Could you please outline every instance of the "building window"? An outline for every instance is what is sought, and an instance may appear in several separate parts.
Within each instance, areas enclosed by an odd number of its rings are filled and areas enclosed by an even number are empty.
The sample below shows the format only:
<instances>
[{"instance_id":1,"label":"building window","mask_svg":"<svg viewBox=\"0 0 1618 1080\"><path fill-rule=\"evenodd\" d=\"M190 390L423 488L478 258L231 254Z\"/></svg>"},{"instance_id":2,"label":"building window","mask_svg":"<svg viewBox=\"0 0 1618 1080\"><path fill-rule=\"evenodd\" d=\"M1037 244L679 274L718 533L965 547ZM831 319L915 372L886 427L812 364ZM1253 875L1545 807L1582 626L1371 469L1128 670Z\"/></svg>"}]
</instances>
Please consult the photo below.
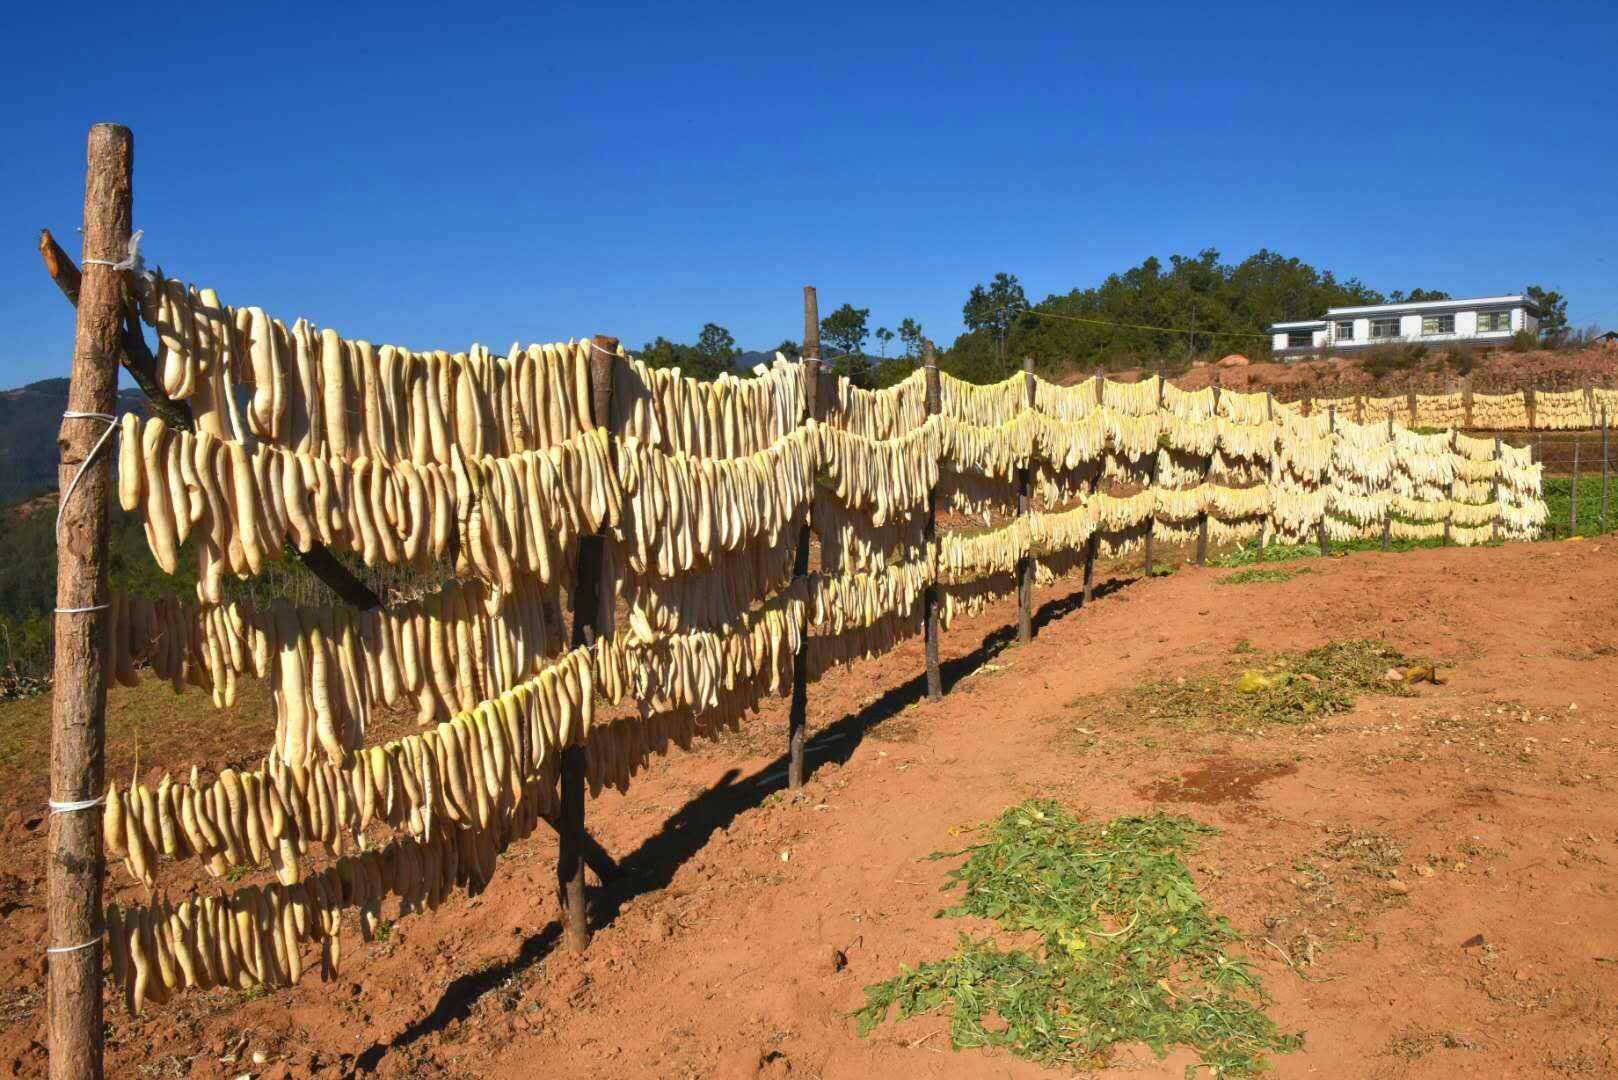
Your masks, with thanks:
<instances>
[{"instance_id":1,"label":"building window","mask_svg":"<svg viewBox=\"0 0 1618 1080\"><path fill-rule=\"evenodd\" d=\"M1354 324L1352 320L1345 320L1336 322L1335 335L1337 340L1342 341L1350 341L1354 339Z\"/></svg>"},{"instance_id":2,"label":"building window","mask_svg":"<svg viewBox=\"0 0 1618 1080\"><path fill-rule=\"evenodd\" d=\"M1287 336L1287 348L1307 348L1313 346L1313 334L1309 331L1288 331Z\"/></svg>"},{"instance_id":3,"label":"building window","mask_svg":"<svg viewBox=\"0 0 1618 1080\"><path fill-rule=\"evenodd\" d=\"M1455 330L1455 318L1453 314L1444 315L1424 316L1422 326L1422 334L1427 335L1453 334Z\"/></svg>"},{"instance_id":4,"label":"building window","mask_svg":"<svg viewBox=\"0 0 1618 1080\"><path fill-rule=\"evenodd\" d=\"M1396 318L1389 318L1385 319L1373 319L1370 323L1370 338L1375 339L1385 339L1398 338L1400 334L1400 320Z\"/></svg>"},{"instance_id":5,"label":"building window","mask_svg":"<svg viewBox=\"0 0 1618 1080\"><path fill-rule=\"evenodd\" d=\"M1479 312L1478 317L1478 332L1503 332L1511 330L1511 313L1507 311L1493 311L1491 312Z\"/></svg>"}]
</instances>

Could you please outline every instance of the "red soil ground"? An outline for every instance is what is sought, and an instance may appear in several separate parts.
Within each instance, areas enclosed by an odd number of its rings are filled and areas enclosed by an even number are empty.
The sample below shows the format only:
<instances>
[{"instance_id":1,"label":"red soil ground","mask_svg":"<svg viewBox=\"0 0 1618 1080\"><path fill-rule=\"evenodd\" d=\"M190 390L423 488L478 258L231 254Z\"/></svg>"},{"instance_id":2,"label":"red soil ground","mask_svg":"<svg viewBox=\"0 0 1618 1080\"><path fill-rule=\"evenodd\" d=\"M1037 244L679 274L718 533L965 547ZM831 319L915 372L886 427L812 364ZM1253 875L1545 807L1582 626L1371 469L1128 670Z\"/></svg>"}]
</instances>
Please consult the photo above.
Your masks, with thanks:
<instances>
[{"instance_id":1,"label":"red soil ground","mask_svg":"<svg viewBox=\"0 0 1618 1080\"><path fill-rule=\"evenodd\" d=\"M595 835L622 860L623 878L594 894L596 937L582 957L557 948L552 839L542 832L516 848L486 893L398 923L386 940L362 946L350 933L340 979L247 997L230 991L187 995L137 1021L109 1001L109 1076L425 1076L812 1077L1057 1075L1000 1053L951 1052L942 1016L885 1026L861 1040L848 1016L868 984L949 952L966 921L934 919L948 862L924 861L929 852L962 847L959 831L1035 794L1099 818L1165 807L1223 829L1191 862L1200 892L1244 934L1282 1030L1307 1033L1303 1050L1274 1060L1279 1077L1560 1077L1618 1072L1618 889L1618 760L1618 565L1612 541L1315 559L1310 573L1280 584L1218 585L1225 571L1192 569L1110 588L1087 609L1047 608L1031 646L1006 645L1007 604L960 623L945 638L947 698L921 702L919 642L812 687L813 779L798 797L781 792L784 714L777 708L733 739L656 763L627 796L608 794L587 809ZM1231 663L1240 640L1262 650L1298 649L1361 636L1440 660L1449 679L1410 698L1372 695L1342 717L1258 734L1171 726L1134 715L1099 725L1095 695ZM0 1073L39 1075L44 1065L38 985L43 924L42 841L36 785L7 778L0 932ZM148 756L218 754L203 706L187 702L195 737L148 745ZM1114 1065L1132 1075L1179 1077L1192 1056L1181 1050L1162 1063L1138 1050ZM114 895L136 897L121 867L111 868Z\"/></svg>"}]
</instances>

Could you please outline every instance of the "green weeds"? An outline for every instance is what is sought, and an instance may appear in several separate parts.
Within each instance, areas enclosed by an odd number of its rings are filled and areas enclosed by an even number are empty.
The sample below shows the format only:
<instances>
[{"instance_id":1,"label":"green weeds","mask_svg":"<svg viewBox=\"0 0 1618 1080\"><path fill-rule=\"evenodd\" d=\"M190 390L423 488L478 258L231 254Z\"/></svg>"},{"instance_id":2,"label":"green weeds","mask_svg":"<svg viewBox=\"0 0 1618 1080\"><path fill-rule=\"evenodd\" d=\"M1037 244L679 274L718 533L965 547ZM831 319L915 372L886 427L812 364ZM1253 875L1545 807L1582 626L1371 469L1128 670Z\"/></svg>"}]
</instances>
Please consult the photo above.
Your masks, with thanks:
<instances>
[{"instance_id":1,"label":"green weeds","mask_svg":"<svg viewBox=\"0 0 1618 1080\"><path fill-rule=\"evenodd\" d=\"M1078 821L1052 800L1034 800L1011 808L987 825L984 840L962 851L934 854L935 859L967 855L966 863L951 873L946 888L961 888L960 901L939 915L990 918L1008 933L1038 935L1035 947L1004 949L993 938L962 935L956 954L866 987L867 1003L855 1013L864 1036L897 1010L899 1019L939 1011L949 1012L954 1048L999 1047L1049 1066L1103 1068L1117 1046L1142 1042L1161 1057L1173 1046L1191 1046L1202 1060L1185 1074L1207 1067L1217 1076L1250 1076L1267 1068L1266 1054L1298 1049L1302 1036L1281 1034L1263 1010L1268 998L1247 964L1225 951L1238 937L1225 919L1208 913L1184 859L1213 828L1176 816L1122 817L1106 823Z\"/></svg>"}]
</instances>

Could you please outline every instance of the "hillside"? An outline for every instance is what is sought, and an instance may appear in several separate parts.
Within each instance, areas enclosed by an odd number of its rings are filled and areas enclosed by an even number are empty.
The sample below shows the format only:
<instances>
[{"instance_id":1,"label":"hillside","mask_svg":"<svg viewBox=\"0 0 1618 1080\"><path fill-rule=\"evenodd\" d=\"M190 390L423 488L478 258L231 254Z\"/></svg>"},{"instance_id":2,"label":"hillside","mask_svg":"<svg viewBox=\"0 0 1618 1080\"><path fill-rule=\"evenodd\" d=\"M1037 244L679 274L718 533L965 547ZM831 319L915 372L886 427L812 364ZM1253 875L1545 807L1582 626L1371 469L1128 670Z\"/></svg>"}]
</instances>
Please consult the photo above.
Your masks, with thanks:
<instances>
[{"instance_id":1,"label":"hillside","mask_svg":"<svg viewBox=\"0 0 1618 1080\"><path fill-rule=\"evenodd\" d=\"M20 388L0 392L0 503L8 504L55 489L59 459L56 441L62 414L67 408L68 378L56 378L39 381ZM138 389L130 388L120 392L117 412L143 411L144 397Z\"/></svg>"}]
</instances>

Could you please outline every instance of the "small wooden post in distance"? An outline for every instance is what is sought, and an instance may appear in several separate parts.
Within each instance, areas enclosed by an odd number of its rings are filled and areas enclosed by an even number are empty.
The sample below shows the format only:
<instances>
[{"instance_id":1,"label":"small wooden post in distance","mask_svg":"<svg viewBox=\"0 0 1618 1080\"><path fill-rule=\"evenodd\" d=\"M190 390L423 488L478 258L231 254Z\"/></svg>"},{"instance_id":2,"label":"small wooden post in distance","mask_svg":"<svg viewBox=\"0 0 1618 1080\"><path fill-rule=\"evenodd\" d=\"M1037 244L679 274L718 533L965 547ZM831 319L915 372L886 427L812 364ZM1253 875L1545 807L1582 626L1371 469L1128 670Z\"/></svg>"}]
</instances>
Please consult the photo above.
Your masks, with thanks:
<instances>
[{"instance_id":1,"label":"small wooden post in distance","mask_svg":"<svg viewBox=\"0 0 1618 1080\"><path fill-rule=\"evenodd\" d=\"M1197 516L1198 530L1195 548L1195 561L1198 566L1206 566L1209 532L1209 512L1204 508ZM1203 483L1207 483L1212 473L1213 455L1211 454L1205 458L1202 476ZM1214 410L1213 415L1217 418L1220 387L1216 384L1211 387Z\"/></svg>"},{"instance_id":2,"label":"small wooden post in distance","mask_svg":"<svg viewBox=\"0 0 1618 1080\"><path fill-rule=\"evenodd\" d=\"M793 689L789 713L788 786L792 791L801 788L805 777L805 749L807 718L808 655L809 641L806 632L794 657ZM818 393L821 369L819 335L818 301L815 287L806 285L803 289L804 338L801 356L804 391L804 421L818 419ZM794 577L801 578L808 576L812 538L811 522L806 518L799 531L794 564Z\"/></svg>"},{"instance_id":3,"label":"small wooden post in distance","mask_svg":"<svg viewBox=\"0 0 1618 1080\"><path fill-rule=\"evenodd\" d=\"M1025 644L1032 640L1032 624L1033 559L1026 554L1018 563L1018 641ZM1019 518L1027 518L1031 508L1031 462L1018 470L1017 513ZM1030 356L1025 358L1023 367L1025 386L1025 408L1032 409L1034 401L1035 389L1033 370L1033 360Z\"/></svg>"},{"instance_id":4,"label":"small wooden post in distance","mask_svg":"<svg viewBox=\"0 0 1618 1080\"><path fill-rule=\"evenodd\" d=\"M1573 448L1569 526L1569 536L1577 535L1578 527L1578 514L1580 467L1580 437L1576 432L1573 442Z\"/></svg>"},{"instance_id":5,"label":"small wooden post in distance","mask_svg":"<svg viewBox=\"0 0 1618 1080\"><path fill-rule=\"evenodd\" d=\"M1144 565L1144 574L1149 580L1152 575L1153 568L1155 521L1155 509L1154 513L1148 516L1145 540ZM1156 487L1160 449L1153 447L1148 468L1147 485L1148 489ZM1157 394L1157 406L1160 411L1163 403L1163 379L1160 373L1158 377Z\"/></svg>"},{"instance_id":6,"label":"small wooden post in distance","mask_svg":"<svg viewBox=\"0 0 1618 1080\"><path fill-rule=\"evenodd\" d=\"M1093 596L1094 569L1098 554L1100 538L1099 531L1093 531L1086 541L1085 556L1082 579L1081 607L1088 604ZM1088 486L1088 493L1092 498L1098 490L1101 470L1099 466L1091 477ZM1095 399L1099 404L1103 397L1103 377L1098 373L1095 377L1096 385ZM1030 572L1030 593L1032 585Z\"/></svg>"},{"instance_id":7,"label":"small wooden post in distance","mask_svg":"<svg viewBox=\"0 0 1618 1080\"><path fill-rule=\"evenodd\" d=\"M563 748L560 765L560 812L558 816L559 848L557 878L565 940L571 950L582 953L590 939L584 878L586 845L585 826L586 748L576 744ZM574 586L572 644L574 648L592 645L598 638L612 634L614 617L611 564L604 531L580 539ZM598 334L593 340L590 366L592 425L612 431L611 396L614 356L619 344L616 338Z\"/></svg>"},{"instance_id":8,"label":"small wooden post in distance","mask_svg":"<svg viewBox=\"0 0 1618 1080\"><path fill-rule=\"evenodd\" d=\"M929 701L939 701L943 695L939 654L940 631L939 590L935 580L927 586L924 595L924 651L927 697ZM925 403L926 414L930 417L941 412L941 386L935 348L931 340L923 340ZM927 515L924 522L923 544L925 549L930 551L937 534L937 489L936 484L928 493Z\"/></svg>"},{"instance_id":9,"label":"small wooden post in distance","mask_svg":"<svg viewBox=\"0 0 1618 1080\"><path fill-rule=\"evenodd\" d=\"M1502 444L1500 434L1496 432L1494 438L1494 453L1495 469L1491 484L1491 502L1494 509L1491 532L1491 541L1498 542L1500 527L1500 507L1499 503L1500 481L1499 473L1502 456Z\"/></svg>"},{"instance_id":10,"label":"small wooden post in distance","mask_svg":"<svg viewBox=\"0 0 1618 1080\"><path fill-rule=\"evenodd\" d=\"M1391 546L1391 499L1389 505L1384 511L1382 527L1381 549L1385 552L1389 551ZM1394 422L1390 416L1387 422L1388 439L1391 443L1394 437Z\"/></svg>"},{"instance_id":11,"label":"small wooden post in distance","mask_svg":"<svg viewBox=\"0 0 1618 1080\"><path fill-rule=\"evenodd\" d=\"M104 1064L102 980L102 893L105 868L100 807L87 804L105 791L106 638L112 446L108 420L64 416L59 431L59 490L62 494L57 541L57 571L49 799L70 809L47 814L47 1022L50 1076L55 1080L102 1077ZM123 311L123 273L110 265L126 257L132 225L133 137L126 126L100 123L89 131L83 225L83 264L67 403L69 413L110 415L115 411Z\"/></svg>"},{"instance_id":12,"label":"small wooden post in distance","mask_svg":"<svg viewBox=\"0 0 1618 1080\"><path fill-rule=\"evenodd\" d=\"M1608 514L1609 472L1609 423L1606 409L1603 405L1601 412L1601 438L1602 472L1600 513L1598 533L1605 534Z\"/></svg>"},{"instance_id":13,"label":"small wooden post in distance","mask_svg":"<svg viewBox=\"0 0 1618 1080\"><path fill-rule=\"evenodd\" d=\"M1329 554L1329 543L1326 518L1326 510L1323 505L1322 515L1317 523L1317 544L1323 557ZM1331 406L1328 410L1328 433L1335 436L1336 420L1336 406ZM1390 419L1390 435L1391 433L1391 417Z\"/></svg>"}]
</instances>

